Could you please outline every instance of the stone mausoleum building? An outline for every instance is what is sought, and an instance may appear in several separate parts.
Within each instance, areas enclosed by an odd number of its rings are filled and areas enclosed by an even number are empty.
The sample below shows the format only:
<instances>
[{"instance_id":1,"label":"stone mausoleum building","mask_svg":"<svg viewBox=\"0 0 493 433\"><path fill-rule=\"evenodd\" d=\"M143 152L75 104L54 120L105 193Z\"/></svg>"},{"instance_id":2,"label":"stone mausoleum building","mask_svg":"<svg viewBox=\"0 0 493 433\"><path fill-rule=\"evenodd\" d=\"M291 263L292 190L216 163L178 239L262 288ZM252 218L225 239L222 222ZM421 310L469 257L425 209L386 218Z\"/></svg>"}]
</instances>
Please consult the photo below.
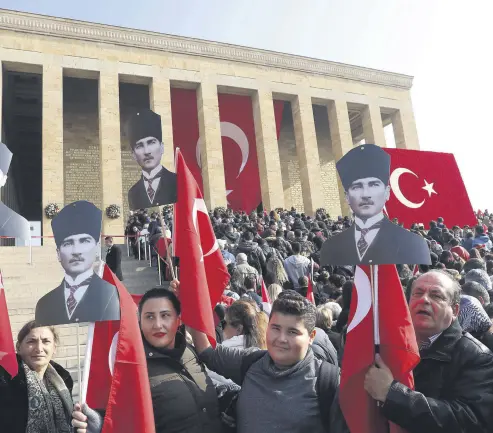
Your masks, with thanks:
<instances>
[{"instance_id":1,"label":"stone mausoleum building","mask_svg":"<svg viewBox=\"0 0 493 433\"><path fill-rule=\"evenodd\" d=\"M303 57L207 41L0 9L1 115L1 137L14 154L7 184L3 191L3 201L31 221L40 221L43 235L51 235L50 221L43 214L44 207L51 202L63 205L79 199L92 201L103 210L110 204L117 204L126 212L128 206L126 193L139 171L131 157L128 145L122 138L124 118L137 105L147 106L161 115L165 151L163 165L173 169L173 137L170 92L173 87L195 89L202 148L202 171L205 201L209 208L226 205L223 156L218 108L218 93L250 95L254 113L258 166L264 208L292 207L311 215L319 207L324 207L334 216L346 213L335 169L335 162L354 145L364 140L385 147L384 126L392 125L397 148L419 149L410 93L412 77L394 73ZM276 136L273 106L275 100L285 101L279 141ZM103 233L122 234L124 218L113 220L104 218Z\"/></svg>"},{"instance_id":2,"label":"stone mausoleum building","mask_svg":"<svg viewBox=\"0 0 493 433\"><path fill-rule=\"evenodd\" d=\"M161 115L165 151L162 164L173 171L173 117L170 97L180 88L192 92L201 143L200 153L204 198L209 209L227 204L224 162L218 101L223 93L251 97L262 204L266 209L294 207L309 214L324 206L333 217L347 212L334 164L346 152L363 141L386 146L384 127L392 125L396 147L414 149L419 147L410 94L413 77L333 62L213 42L0 9L0 137L14 154L6 185L1 190L1 200L32 223L44 237L52 234L50 220L43 215L48 203L63 205L82 199L90 200L103 210L113 203L122 208L122 218L103 220L103 234L122 235L128 206L127 191L141 174L132 157L123 127L129 115L140 108L150 108ZM4 279L13 333L33 317L37 300L62 282L63 271L56 258L54 242L45 238L43 247L3 246L0 250L0 268ZM77 354L76 327L63 325L60 329L61 341L56 360L76 376ZM280 128L276 124L275 105L283 107ZM84 347L87 331L85 326L81 342ZM149 267L151 279L157 278Z\"/></svg>"}]
</instances>

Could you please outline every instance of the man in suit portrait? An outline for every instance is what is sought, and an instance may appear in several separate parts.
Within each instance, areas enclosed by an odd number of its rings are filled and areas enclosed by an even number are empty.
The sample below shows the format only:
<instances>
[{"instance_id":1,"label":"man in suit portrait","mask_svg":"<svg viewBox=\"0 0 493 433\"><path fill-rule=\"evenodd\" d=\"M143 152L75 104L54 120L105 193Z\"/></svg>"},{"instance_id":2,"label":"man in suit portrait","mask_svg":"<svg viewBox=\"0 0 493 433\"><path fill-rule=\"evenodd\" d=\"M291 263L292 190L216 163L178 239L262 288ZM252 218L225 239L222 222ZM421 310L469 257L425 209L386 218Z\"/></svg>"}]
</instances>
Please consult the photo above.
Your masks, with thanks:
<instances>
[{"instance_id":1,"label":"man in suit portrait","mask_svg":"<svg viewBox=\"0 0 493 433\"><path fill-rule=\"evenodd\" d=\"M330 238L324 242L321 252L321 265L391 264L431 264L430 254L426 241L422 237L392 223L383 213L383 209L390 195L390 156L381 148L372 144L365 144L352 149L339 160L336 165L345 193L346 200L354 214L354 222L352 226L341 233Z\"/></svg>"},{"instance_id":2,"label":"man in suit portrait","mask_svg":"<svg viewBox=\"0 0 493 433\"><path fill-rule=\"evenodd\" d=\"M65 272L64 278L60 285L48 293L39 300L36 307L35 320L43 326L83 322L90 322L116 320L120 319L119 297L116 287L103 280L95 274L93 269L99 249L98 241L100 237L102 213L94 204L86 201L79 201L65 206L52 221L52 227L56 245L58 259Z\"/></svg>"},{"instance_id":3,"label":"man in suit portrait","mask_svg":"<svg viewBox=\"0 0 493 433\"><path fill-rule=\"evenodd\" d=\"M109 236L105 238L105 244L107 248L106 258L105 261L108 266L111 270L117 277L121 281L123 281L123 277L122 273L121 264L122 253L118 245L113 245L113 237Z\"/></svg>"},{"instance_id":4,"label":"man in suit portrait","mask_svg":"<svg viewBox=\"0 0 493 433\"><path fill-rule=\"evenodd\" d=\"M177 198L177 193L176 174L168 170L161 165L161 159L164 152L164 145L162 141L162 134L161 117L151 110L143 110L133 115L128 124L128 132L133 159L138 163L142 170L141 178L130 189L128 193L129 208L133 210L175 203Z\"/></svg>"},{"instance_id":5,"label":"man in suit portrait","mask_svg":"<svg viewBox=\"0 0 493 433\"><path fill-rule=\"evenodd\" d=\"M30 240L30 224L25 218L18 214L0 201L0 236L4 236L26 240ZM7 179L7 175L13 154L9 150L6 145L0 142L0 188L5 186Z\"/></svg>"}]
</instances>

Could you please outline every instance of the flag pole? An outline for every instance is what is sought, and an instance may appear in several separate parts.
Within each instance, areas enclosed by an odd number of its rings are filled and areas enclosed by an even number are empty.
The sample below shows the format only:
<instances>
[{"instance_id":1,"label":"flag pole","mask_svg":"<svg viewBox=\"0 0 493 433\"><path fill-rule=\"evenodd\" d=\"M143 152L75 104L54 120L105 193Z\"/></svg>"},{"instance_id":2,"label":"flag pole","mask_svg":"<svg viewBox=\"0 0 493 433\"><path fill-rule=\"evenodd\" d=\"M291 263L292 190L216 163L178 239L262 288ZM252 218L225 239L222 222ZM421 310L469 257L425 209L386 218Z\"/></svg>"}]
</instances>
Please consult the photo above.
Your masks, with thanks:
<instances>
[{"instance_id":1,"label":"flag pole","mask_svg":"<svg viewBox=\"0 0 493 433\"><path fill-rule=\"evenodd\" d=\"M77 331L77 361L78 359L77 366L78 379L79 391L79 398L83 397L82 396L82 380L81 367L80 362L81 364L80 343L80 326L78 322L76 323Z\"/></svg>"},{"instance_id":2,"label":"flag pole","mask_svg":"<svg viewBox=\"0 0 493 433\"><path fill-rule=\"evenodd\" d=\"M373 326L374 336L374 346L375 354L378 354L380 351L380 344L379 321L379 304L378 275L378 265L370 265L370 280L372 295Z\"/></svg>"},{"instance_id":3,"label":"flag pole","mask_svg":"<svg viewBox=\"0 0 493 433\"><path fill-rule=\"evenodd\" d=\"M94 338L95 322L88 323L88 333L86 347L85 360L82 378L82 384L79 388L79 401L81 405L86 403L87 392L89 377L92 354L93 342Z\"/></svg>"}]
</instances>

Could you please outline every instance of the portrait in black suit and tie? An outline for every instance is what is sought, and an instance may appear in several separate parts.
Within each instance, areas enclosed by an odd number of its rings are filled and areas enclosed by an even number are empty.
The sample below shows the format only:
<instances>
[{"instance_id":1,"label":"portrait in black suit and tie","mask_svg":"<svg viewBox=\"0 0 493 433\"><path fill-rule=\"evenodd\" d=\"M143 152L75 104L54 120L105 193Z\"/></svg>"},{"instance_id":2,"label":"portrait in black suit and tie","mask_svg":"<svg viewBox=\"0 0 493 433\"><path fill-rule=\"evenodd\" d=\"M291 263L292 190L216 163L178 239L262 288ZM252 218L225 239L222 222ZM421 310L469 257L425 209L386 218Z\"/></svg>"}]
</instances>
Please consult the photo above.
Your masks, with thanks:
<instances>
[{"instance_id":1,"label":"portrait in black suit and tie","mask_svg":"<svg viewBox=\"0 0 493 433\"><path fill-rule=\"evenodd\" d=\"M395 264L432 264L429 249L424 238L390 222L383 212L384 206L390 195L390 156L381 148L373 144L365 144L352 149L336 163L338 173L345 191L346 200L354 214L354 223L345 231L326 240L322 246L321 253L321 265Z\"/></svg>"},{"instance_id":2,"label":"portrait in black suit and tie","mask_svg":"<svg viewBox=\"0 0 493 433\"><path fill-rule=\"evenodd\" d=\"M177 198L176 174L168 170L161 165L161 159L164 152L164 145L162 141L162 134L161 117L151 110L141 110L130 118L128 125L128 134L133 158L138 163L142 170L141 178L132 186L128 192L129 209L133 210L175 203Z\"/></svg>"},{"instance_id":3,"label":"portrait in black suit and tie","mask_svg":"<svg viewBox=\"0 0 493 433\"><path fill-rule=\"evenodd\" d=\"M30 240L30 224L26 219L0 201L0 236L4 236L26 240ZM7 175L11 162L13 154L9 150L6 145L0 142L0 188L4 187L7 180Z\"/></svg>"},{"instance_id":4,"label":"portrait in black suit and tie","mask_svg":"<svg viewBox=\"0 0 493 433\"><path fill-rule=\"evenodd\" d=\"M100 237L102 213L94 204L86 201L79 201L65 206L52 221L52 227L56 245L58 259L65 272L64 278L60 285L42 297L37 304L35 314L35 320L42 326L56 325L74 323L119 320L120 316L119 296L116 287L103 280L95 274L93 269L99 249L98 241Z\"/></svg>"}]
</instances>

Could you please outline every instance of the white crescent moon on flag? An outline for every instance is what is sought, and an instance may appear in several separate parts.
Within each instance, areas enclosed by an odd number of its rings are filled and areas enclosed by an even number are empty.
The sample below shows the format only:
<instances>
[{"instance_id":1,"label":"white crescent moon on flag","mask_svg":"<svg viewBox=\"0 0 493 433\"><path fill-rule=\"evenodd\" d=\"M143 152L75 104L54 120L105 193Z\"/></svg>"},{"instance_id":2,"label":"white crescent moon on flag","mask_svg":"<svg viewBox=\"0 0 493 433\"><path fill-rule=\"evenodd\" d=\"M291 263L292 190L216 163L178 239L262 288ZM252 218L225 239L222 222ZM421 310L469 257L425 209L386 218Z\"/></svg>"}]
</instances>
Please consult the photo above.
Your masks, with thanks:
<instances>
[{"instance_id":1,"label":"white crescent moon on flag","mask_svg":"<svg viewBox=\"0 0 493 433\"><path fill-rule=\"evenodd\" d=\"M108 356L108 360L110 372L113 377L114 370L114 366L116 357L117 344L118 342L119 332L116 332L112 340Z\"/></svg>"},{"instance_id":2,"label":"white crescent moon on flag","mask_svg":"<svg viewBox=\"0 0 493 433\"><path fill-rule=\"evenodd\" d=\"M400 189L399 183L399 179L401 175L405 173L409 173L413 175L417 178L419 177L412 171L406 168L396 168L392 173L390 177L390 186L396 197L402 204L409 208L414 209L420 208L425 202L425 200L419 203L415 203L407 199L404 195Z\"/></svg>"},{"instance_id":3,"label":"white crescent moon on flag","mask_svg":"<svg viewBox=\"0 0 493 433\"><path fill-rule=\"evenodd\" d=\"M347 331L348 333L353 329L360 324L362 320L366 317L370 310L371 306L371 288L370 281L367 275L361 268L357 266L355 273L354 283L357 293L357 307L355 313L351 322L348 326Z\"/></svg>"},{"instance_id":4,"label":"white crescent moon on flag","mask_svg":"<svg viewBox=\"0 0 493 433\"><path fill-rule=\"evenodd\" d=\"M235 124L230 122L220 122L221 134L222 137L227 137L231 139L237 144L241 151L242 159L239 171L237 179L245 167L249 157L249 146L248 139L246 135L242 129ZM202 141L199 136L196 147L196 158L198 166L202 169L201 162L201 150Z\"/></svg>"},{"instance_id":5,"label":"white crescent moon on flag","mask_svg":"<svg viewBox=\"0 0 493 433\"><path fill-rule=\"evenodd\" d=\"M9 353L3 352L1 352L0 350L0 361Z\"/></svg>"},{"instance_id":6,"label":"white crescent moon on flag","mask_svg":"<svg viewBox=\"0 0 493 433\"><path fill-rule=\"evenodd\" d=\"M207 208L203 199L196 198L193 205L192 212L192 218L194 226L196 233L199 233L197 226L197 213L202 212L208 216ZM215 236L214 237L214 243L209 251L205 254L202 253L201 261L203 261L203 258L208 256L214 252L219 249L219 245ZM202 252L201 246L200 246Z\"/></svg>"}]
</instances>

